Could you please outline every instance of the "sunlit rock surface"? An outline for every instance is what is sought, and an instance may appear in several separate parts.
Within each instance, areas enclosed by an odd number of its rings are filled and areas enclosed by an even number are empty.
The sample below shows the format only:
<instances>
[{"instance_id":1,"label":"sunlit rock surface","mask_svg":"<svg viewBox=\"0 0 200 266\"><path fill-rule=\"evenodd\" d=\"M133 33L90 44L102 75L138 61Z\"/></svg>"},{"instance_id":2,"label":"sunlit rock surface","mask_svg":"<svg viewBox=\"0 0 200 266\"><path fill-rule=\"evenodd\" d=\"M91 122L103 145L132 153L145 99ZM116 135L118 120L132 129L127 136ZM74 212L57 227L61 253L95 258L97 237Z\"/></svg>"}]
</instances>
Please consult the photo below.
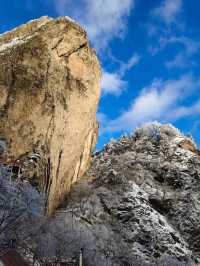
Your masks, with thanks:
<instances>
[{"instance_id":1,"label":"sunlit rock surface","mask_svg":"<svg viewBox=\"0 0 200 266\"><path fill-rule=\"evenodd\" d=\"M71 184L81 177L87 168L90 158L90 154L96 142L98 128L96 120L96 112L100 91L100 67L95 53L89 46L86 33L77 23L66 17L55 19L44 17L32 21L0 36L0 128L1 154L1 160L7 163L17 162L21 178L27 178L35 185L48 194L47 206L50 213L56 208L61 201L66 191L69 191Z\"/></svg>"}]
</instances>

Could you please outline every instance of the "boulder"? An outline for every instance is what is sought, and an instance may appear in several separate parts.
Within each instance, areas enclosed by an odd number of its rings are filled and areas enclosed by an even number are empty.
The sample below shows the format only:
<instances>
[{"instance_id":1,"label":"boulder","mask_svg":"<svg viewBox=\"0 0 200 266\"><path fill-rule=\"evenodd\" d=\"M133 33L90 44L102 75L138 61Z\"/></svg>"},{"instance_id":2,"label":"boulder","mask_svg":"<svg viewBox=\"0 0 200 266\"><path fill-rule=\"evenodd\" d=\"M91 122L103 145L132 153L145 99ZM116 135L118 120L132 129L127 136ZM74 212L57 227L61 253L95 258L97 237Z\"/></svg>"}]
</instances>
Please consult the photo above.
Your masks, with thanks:
<instances>
[{"instance_id":1,"label":"boulder","mask_svg":"<svg viewBox=\"0 0 200 266\"><path fill-rule=\"evenodd\" d=\"M98 125L96 119L96 112L100 94L100 66L94 50L90 48L86 32L74 21L66 17L54 19L46 17L31 21L11 31L0 35L0 142L2 147L1 152L1 162L9 166L18 164L18 177L27 179L47 194L47 212L52 213L62 200L64 196L74 182L83 175L89 164L91 152L96 142L98 130Z\"/></svg>"}]
</instances>

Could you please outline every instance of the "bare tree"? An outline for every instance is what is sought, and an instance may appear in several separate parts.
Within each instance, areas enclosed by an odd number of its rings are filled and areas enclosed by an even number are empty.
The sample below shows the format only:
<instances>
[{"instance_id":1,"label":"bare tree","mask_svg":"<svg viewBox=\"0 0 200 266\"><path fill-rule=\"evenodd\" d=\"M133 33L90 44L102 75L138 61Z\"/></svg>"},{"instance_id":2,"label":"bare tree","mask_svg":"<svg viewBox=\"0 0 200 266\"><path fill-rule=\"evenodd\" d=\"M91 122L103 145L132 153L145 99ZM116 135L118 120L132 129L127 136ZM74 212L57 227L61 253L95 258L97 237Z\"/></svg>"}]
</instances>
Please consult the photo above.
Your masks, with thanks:
<instances>
[{"instance_id":1,"label":"bare tree","mask_svg":"<svg viewBox=\"0 0 200 266\"><path fill-rule=\"evenodd\" d=\"M12 172L8 166L1 166L0 169L0 245L1 251L9 247L14 245L18 246L20 245L25 246L28 240L38 229L44 216L44 200L40 193L27 182L18 180L13 178Z\"/></svg>"}]
</instances>

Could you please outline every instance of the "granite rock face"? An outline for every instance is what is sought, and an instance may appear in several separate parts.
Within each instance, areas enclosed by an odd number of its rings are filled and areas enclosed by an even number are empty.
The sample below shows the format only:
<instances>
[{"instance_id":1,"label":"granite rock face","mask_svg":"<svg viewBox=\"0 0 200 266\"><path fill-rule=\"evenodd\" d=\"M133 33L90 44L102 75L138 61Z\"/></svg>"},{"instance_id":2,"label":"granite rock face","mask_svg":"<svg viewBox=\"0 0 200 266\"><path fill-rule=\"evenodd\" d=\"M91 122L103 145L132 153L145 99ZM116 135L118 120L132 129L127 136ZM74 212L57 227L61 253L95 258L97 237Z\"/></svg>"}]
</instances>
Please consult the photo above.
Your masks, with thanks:
<instances>
[{"instance_id":1,"label":"granite rock face","mask_svg":"<svg viewBox=\"0 0 200 266\"><path fill-rule=\"evenodd\" d=\"M0 36L0 129L1 161L7 164L11 163L18 166L20 178L28 178L30 182L46 192L48 196L48 210L50 214L58 206L66 192L75 181L83 175L89 164L91 151L96 143L98 128L96 120L96 112L100 91L100 67L95 52L90 48L86 33L78 24L68 18L64 17L53 19L45 17L32 21Z\"/></svg>"},{"instance_id":2,"label":"granite rock face","mask_svg":"<svg viewBox=\"0 0 200 266\"><path fill-rule=\"evenodd\" d=\"M101 150L94 155L92 166L85 177L75 184L62 207L60 216L68 221L72 215L82 229L95 239L93 249L95 250L99 265L163 265L167 266L176 265L199 265L200 258L200 159L199 152L193 140L183 135L171 125L149 124L136 130L132 136L123 136L119 141L113 140ZM85 247L85 255L92 252ZM92 265L91 261L88 265Z\"/></svg>"}]
</instances>

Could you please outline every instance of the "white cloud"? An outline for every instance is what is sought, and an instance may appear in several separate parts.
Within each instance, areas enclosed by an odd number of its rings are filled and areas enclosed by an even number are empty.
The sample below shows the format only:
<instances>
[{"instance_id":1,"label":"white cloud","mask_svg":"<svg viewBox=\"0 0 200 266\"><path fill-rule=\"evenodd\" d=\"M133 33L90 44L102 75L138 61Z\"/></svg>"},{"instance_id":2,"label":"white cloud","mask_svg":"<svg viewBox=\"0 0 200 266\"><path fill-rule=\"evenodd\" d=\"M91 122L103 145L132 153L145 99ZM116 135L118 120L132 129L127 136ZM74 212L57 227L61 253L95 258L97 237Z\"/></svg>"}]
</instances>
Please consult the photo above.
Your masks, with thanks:
<instances>
[{"instance_id":1,"label":"white cloud","mask_svg":"<svg viewBox=\"0 0 200 266\"><path fill-rule=\"evenodd\" d=\"M103 113L102 112L98 112L97 115L97 120L98 120L100 124L104 124L107 120L107 116Z\"/></svg>"},{"instance_id":2,"label":"white cloud","mask_svg":"<svg viewBox=\"0 0 200 266\"><path fill-rule=\"evenodd\" d=\"M192 55L198 52L200 47L200 42L196 41L186 37L182 36L183 37L175 37L171 38L171 42L176 42L181 44L185 46L186 51L188 55Z\"/></svg>"},{"instance_id":3,"label":"white cloud","mask_svg":"<svg viewBox=\"0 0 200 266\"><path fill-rule=\"evenodd\" d=\"M191 76L187 75L188 76L184 76L177 80L159 81L155 81L149 86L143 89L140 95L135 99L133 101L129 109L121 114L120 116L113 120L109 121L109 126L104 126L104 132L119 131L128 130L132 130L140 124L156 120L166 120L164 119L172 120L176 118L171 115L180 107L183 100L193 93L193 91L199 88L200 82Z\"/></svg>"},{"instance_id":4,"label":"white cloud","mask_svg":"<svg viewBox=\"0 0 200 266\"><path fill-rule=\"evenodd\" d=\"M191 57L197 53L198 53L200 46L200 42L193 40L184 36L179 37L173 36L169 38L160 38L160 49L161 49L170 44L177 44L182 45L183 49L183 51L182 52L178 52L173 59L166 62L165 64L167 68L183 68L195 66L195 64L191 58Z\"/></svg>"},{"instance_id":5,"label":"white cloud","mask_svg":"<svg viewBox=\"0 0 200 266\"><path fill-rule=\"evenodd\" d=\"M172 45L177 44L182 47L179 47L179 52L172 59L167 61L165 64L167 68L171 69L172 68L181 68L181 69L195 66L196 65L192 57L199 52L200 46L200 42L189 38L184 36L178 36L163 37L163 36L159 38L159 45L155 46L156 47L150 46L148 47L148 51L149 51L151 55L155 55L169 45Z\"/></svg>"},{"instance_id":6,"label":"white cloud","mask_svg":"<svg viewBox=\"0 0 200 266\"><path fill-rule=\"evenodd\" d=\"M96 48L101 48L106 46L111 39L121 36L126 30L127 23L127 19L131 11L134 6L134 0L98 0L83 0L76 3L78 1L66 0L54 0L56 10L59 15L69 15L73 17L79 21L86 28L91 40L95 45Z\"/></svg>"},{"instance_id":7,"label":"white cloud","mask_svg":"<svg viewBox=\"0 0 200 266\"><path fill-rule=\"evenodd\" d=\"M171 42L172 43L179 42L183 44L186 45L184 38L184 37L175 37L174 39L174 32L175 32L180 34L185 32L185 28L186 26L185 21L181 19L181 14L183 10L183 0L162 0L160 5L156 7L150 12L151 16L151 18L156 18L156 20L152 20L152 21L146 24L146 26L147 34L156 41L152 43L148 46L148 50L150 54L154 55L161 51L165 46ZM163 22L164 23L159 23L159 22ZM187 47L189 47L188 44ZM160 21L155 21L158 20Z\"/></svg>"},{"instance_id":8,"label":"white cloud","mask_svg":"<svg viewBox=\"0 0 200 266\"><path fill-rule=\"evenodd\" d=\"M140 60L140 56L137 54L133 54L127 62L125 62L118 60L119 65L120 65L118 70L115 72L110 72L103 70L102 75L101 85L102 93L103 95L110 94L115 96L119 96L125 90L127 86L127 80L126 82L123 78L124 76L130 69L138 64Z\"/></svg>"},{"instance_id":9,"label":"white cloud","mask_svg":"<svg viewBox=\"0 0 200 266\"><path fill-rule=\"evenodd\" d=\"M124 81L118 73L112 73L105 71L103 71L102 76L101 86L103 95L106 94L111 94L117 96L119 96L126 87L127 84L126 81Z\"/></svg>"},{"instance_id":10,"label":"white cloud","mask_svg":"<svg viewBox=\"0 0 200 266\"><path fill-rule=\"evenodd\" d=\"M167 24L169 24L175 21L177 17L177 16L180 12L182 7L182 0L163 0L162 4L160 6L155 8L152 13L153 13L153 15L159 18L164 22Z\"/></svg>"},{"instance_id":11,"label":"white cloud","mask_svg":"<svg viewBox=\"0 0 200 266\"><path fill-rule=\"evenodd\" d=\"M126 72L130 70L130 69L138 64L140 60L140 56L138 54L134 54L128 61L127 63L122 62L119 70L120 75L123 76L127 73Z\"/></svg>"},{"instance_id":12,"label":"white cloud","mask_svg":"<svg viewBox=\"0 0 200 266\"><path fill-rule=\"evenodd\" d=\"M187 37L183 36L175 37L177 36L172 36L168 38L161 38L159 39L160 45L161 49L162 48L166 47L166 45L173 44L181 44L185 49L185 51L189 57L190 56L193 55L199 51L200 46L200 42L198 41L193 40Z\"/></svg>"},{"instance_id":13,"label":"white cloud","mask_svg":"<svg viewBox=\"0 0 200 266\"><path fill-rule=\"evenodd\" d=\"M187 55L182 53L178 53L172 60L170 60L165 63L166 67L170 69L174 68L178 68L182 69L190 67L195 66L195 62L192 61Z\"/></svg>"},{"instance_id":14,"label":"white cloud","mask_svg":"<svg viewBox=\"0 0 200 266\"><path fill-rule=\"evenodd\" d=\"M189 116L198 115L200 114L200 98L198 101L197 99L197 103L196 101L192 106L183 106L179 107L174 110L173 111L171 115L173 118L174 119L180 119L180 118Z\"/></svg>"}]
</instances>

